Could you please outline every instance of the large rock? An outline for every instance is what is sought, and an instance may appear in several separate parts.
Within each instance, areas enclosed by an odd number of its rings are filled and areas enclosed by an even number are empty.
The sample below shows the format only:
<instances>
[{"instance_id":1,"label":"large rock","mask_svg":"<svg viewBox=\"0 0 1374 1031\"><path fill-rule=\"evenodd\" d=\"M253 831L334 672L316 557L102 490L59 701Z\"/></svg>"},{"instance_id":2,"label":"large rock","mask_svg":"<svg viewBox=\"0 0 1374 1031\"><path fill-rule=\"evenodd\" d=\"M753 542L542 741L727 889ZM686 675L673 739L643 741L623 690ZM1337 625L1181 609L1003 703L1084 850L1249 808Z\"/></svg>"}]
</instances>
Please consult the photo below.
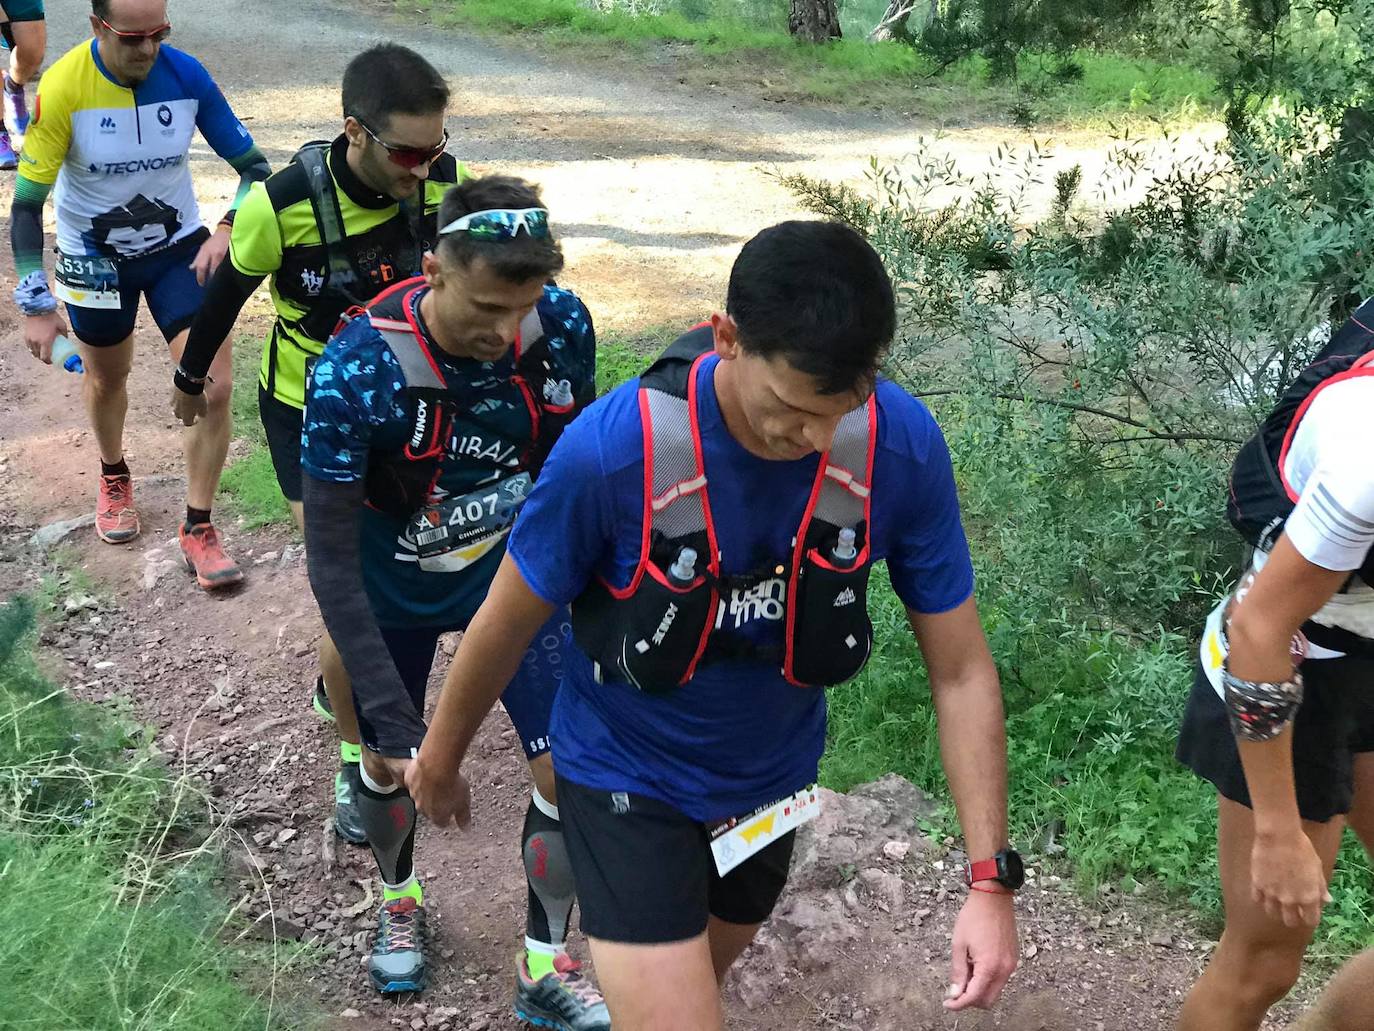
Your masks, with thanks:
<instances>
[{"instance_id":1,"label":"large rock","mask_svg":"<svg viewBox=\"0 0 1374 1031\"><path fill-rule=\"evenodd\" d=\"M34 532L30 538L30 544L39 551L43 551L58 543L71 533L78 529L93 525L95 521L95 512L89 512L81 516L48 524Z\"/></svg>"},{"instance_id":2,"label":"large rock","mask_svg":"<svg viewBox=\"0 0 1374 1031\"><path fill-rule=\"evenodd\" d=\"M824 897L795 896L772 918L772 926L792 955L797 966L804 972L813 972L829 966L837 956L838 950L858 937L859 933L853 922L844 912L838 897L833 894Z\"/></svg>"},{"instance_id":3,"label":"large rock","mask_svg":"<svg viewBox=\"0 0 1374 1031\"><path fill-rule=\"evenodd\" d=\"M792 868L791 881L794 888L833 887L841 881L843 873L884 864L884 846L891 842L910 843L913 849L922 850L928 846L919 829L919 821L935 814L937 807L921 790L900 775L890 774L877 781L857 787L845 795L821 788L822 805L820 815L799 830Z\"/></svg>"}]
</instances>

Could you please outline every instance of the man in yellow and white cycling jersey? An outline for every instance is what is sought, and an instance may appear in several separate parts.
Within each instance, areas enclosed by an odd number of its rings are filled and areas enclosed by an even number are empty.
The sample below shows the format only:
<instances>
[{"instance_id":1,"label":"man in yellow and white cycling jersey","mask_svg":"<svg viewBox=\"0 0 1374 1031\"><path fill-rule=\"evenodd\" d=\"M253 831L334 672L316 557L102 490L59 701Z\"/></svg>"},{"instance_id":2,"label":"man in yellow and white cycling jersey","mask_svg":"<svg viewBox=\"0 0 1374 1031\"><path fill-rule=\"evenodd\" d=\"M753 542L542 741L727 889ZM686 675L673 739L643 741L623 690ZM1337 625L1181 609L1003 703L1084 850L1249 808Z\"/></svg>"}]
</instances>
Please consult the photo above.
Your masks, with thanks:
<instances>
[{"instance_id":1,"label":"man in yellow and white cycling jersey","mask_svg":"<svg viewBox=\"0 0 1374 1031\"><path fill-rule=\"evenodd\" d=\"M178 362L206 280L226 254L235 208L251 184L268 176L269 166L201 63L163 43L171 31L165 0L92 0L92 38L63 55L43 76L21 158L11 218L11 241L20 284L13 295L25 318L24 339L34 357L50 363L54 340L68 332L56 304L62 300L85 367L83 394L102 463L96 515L97 536L112 544L133 540L140 528L122 444L134 329L140 295ZM209 417L186 431L187 512L179 533L183 556L202 587L210 589L238 582L243 574L224 551L209 517L230 438L231 352L226 345L209 373ZM195 130L242 176L236 199L212 235L202 224L187 163ZM42 206L52 190L57 214L56 282L51 288L43 267Z\"/></svg>"}]
</instances>

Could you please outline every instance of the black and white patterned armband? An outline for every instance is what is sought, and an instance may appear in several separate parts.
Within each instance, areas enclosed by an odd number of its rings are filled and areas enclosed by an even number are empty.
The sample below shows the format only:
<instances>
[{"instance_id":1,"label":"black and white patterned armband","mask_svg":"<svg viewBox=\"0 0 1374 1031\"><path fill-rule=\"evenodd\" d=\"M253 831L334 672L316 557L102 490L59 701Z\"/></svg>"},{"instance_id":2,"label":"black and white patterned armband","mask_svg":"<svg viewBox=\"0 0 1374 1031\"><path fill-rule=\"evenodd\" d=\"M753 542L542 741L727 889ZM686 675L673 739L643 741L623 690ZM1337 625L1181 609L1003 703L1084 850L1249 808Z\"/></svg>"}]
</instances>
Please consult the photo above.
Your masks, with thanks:
<instances>
[{"instance_id":1,"label":"black and white patterned armband","mask_svg":"<svg viewBox=\"0 0 1374 1031\"><path fill-rule=\"evenodd\" d=\"M1282 682L1257 682L1240 679L1231 673L1228 664L1222 668L1222 680L1230 722L1233 732L1238 739L1257 742L1268 741L1279 735L1294 718L1303 700L1304 686L1301 672L1295 668L1289 680Z\"/></svg>"}]
</instances>

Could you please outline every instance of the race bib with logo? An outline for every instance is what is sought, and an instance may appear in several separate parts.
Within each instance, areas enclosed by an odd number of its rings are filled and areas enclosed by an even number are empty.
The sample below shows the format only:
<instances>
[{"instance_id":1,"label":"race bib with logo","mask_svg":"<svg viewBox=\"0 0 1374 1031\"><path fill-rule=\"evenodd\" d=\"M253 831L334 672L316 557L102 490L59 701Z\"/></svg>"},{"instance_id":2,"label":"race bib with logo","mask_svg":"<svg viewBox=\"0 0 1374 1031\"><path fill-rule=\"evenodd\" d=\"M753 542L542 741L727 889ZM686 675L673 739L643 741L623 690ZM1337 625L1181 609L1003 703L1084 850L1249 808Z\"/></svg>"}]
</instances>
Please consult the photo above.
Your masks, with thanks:
<instances>
[{"instance_id":1,"label":"race bib with logo","mask_svg":"<svg viewBox=\"0 0 1374 1031\"><path fill-rule=\"evenodd\" d=\"M710 829L710 846L718 874L723 877L740 864L789 832L816 817L820 812L821 800L814 784L779 801L761 808L745 816L728 820Z\"/></svg>"},{"instance_id":2,"label":"race bib with logo","mask_svg":"<svg viewBox=\"0 0 1374 1031\"><path fill-rule=\"evenodd\" d=\"M414 549L420 568L425 571L450 573L464 570L483 557L507 536L532 486L532 478L526 471L423 509L410 518L405 530L406 545Z\"/></svg>"},{"instance_id":3,"label":"race bib with logo","mask_svg":"<svg viewBox=\"0 0 1374 1031\"><path fill-rule=\"evenodd\" d=\"M113 259L106 256L68 256L59 252L55 265L55 284L53 292L60 299L76 307L96 309L119 309L121 305L118 271Z\"/></svg>"}]
</instances>

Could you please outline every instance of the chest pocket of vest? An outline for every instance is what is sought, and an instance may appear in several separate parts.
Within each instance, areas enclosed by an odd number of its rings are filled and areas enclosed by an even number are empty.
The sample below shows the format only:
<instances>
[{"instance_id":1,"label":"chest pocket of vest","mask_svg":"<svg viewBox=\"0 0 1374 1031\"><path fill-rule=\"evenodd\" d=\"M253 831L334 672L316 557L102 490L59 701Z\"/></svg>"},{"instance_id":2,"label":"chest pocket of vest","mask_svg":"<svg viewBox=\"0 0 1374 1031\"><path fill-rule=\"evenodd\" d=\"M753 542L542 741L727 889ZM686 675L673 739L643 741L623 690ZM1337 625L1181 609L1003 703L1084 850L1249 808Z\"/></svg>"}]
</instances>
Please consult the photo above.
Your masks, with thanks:
<instances>
[{"instance_id":1,"label":"chest pocket of vest","mask_svg":"<svg viewBox=\"0 0 1374 1031\"><path fill-rule=\"evenodd\" d=\"M858 553L852 562L843 567L833 558L838 530L832 529L829 533L813 535L820 539L819 546L809 548L800 560L793 603L789 609L789 674L802 684L831 687L850 679L863 668L872 650L873 628L865 602L871 564L867 559L867 542L860 536L856 541ZM857 530L866 535L866 527L861 525ZM824 633L811 632L818 628L824 628Z\"/></svg>"},{"instance_id":2,"label":"chest pocket of vest","mask_svg":"<svg viewBox=\"0 0 1374 1031\"><path fill-rule=\"evenodd\" d=\"M603 655L617 673L646 693L667 694L677 687L702 651L719 596L708 577L699 573L687 584L674 582L653 555L645 562L633 605L612 606L604 615L614 621L610 639L621 643L619 655Z\"/></svg>"},{"instance_id":3,"label":"chest pocket of vest","mask_svg":"<svg viewBox=\"0 0 1374 1031\"><path fill-rule=\"evenodd\" d=\"M370 453L366 481L366 497L373 508L392 516L410 516L429 501L438 480L447 443L452 434L453 418L446 402L446 392L441 389L407 386L411 409L411 435L400 454L394 455L377 452Z\"/></svg>"}]
</instances>

